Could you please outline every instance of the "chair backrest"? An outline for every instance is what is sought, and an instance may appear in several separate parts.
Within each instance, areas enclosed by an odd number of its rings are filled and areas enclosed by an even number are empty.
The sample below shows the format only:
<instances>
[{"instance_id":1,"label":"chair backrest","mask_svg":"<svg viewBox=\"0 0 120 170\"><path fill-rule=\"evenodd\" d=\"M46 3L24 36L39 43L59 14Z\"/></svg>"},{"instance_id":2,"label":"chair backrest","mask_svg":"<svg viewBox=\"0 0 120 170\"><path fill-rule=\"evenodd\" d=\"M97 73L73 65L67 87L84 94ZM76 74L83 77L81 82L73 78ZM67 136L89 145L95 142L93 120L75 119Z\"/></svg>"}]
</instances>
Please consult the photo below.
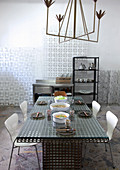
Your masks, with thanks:
<instances>
[{"instance_id":1,"label":"chair backrest","mask_svg":"<svg viewBox=\"0 0 120 170\"><path fill-rule=\"evenodd\" d=\"M17 135L17 131L15 130L17 130L18 122L18 115L15 113L13 114L4 122L5 126L7 129L10 135L12 142L14 142L14 139L15 141Z\"/></svg>"},{"instance_id":2,"label":"chair backrest","mask_svg":"<svg viewBox=\"0 0 120 170\"><path fill-rule=\"evenodd\" d=\"M56 91L55 93L54 91L54 96L67 96L66 92L64 91Z\"/></svg>"},{"instance_id":3,"label":"chair backrest","mask_svg":"<svg viewBox=\"0 0 120 170\"><path fill-rule=\"evenodd\" d=\"M107 133L106 131L108 138L109 136L109 140L113 139L112 138L113 132L117 124L118 120L118 119L111 111L107 111L106 115L107 125Z\"/></svg>"},{"instance_id":4,"label":"chair backrest","mask_svg":"<svg viewBox=\"0 0 120 170\"><path fill-rule=\"evenodd\" d=\"M27 101L23 101L20 105L20 107L22 111L24 117L24 121L26 121L27 117Z\"/></svg>"},{"instance_id":5,"label":"chair backrest","mask_svg":"<svg viewBox=\"0 0 120 170\"><path fill-rule=\"evenodd\" d=\"M99 113L100 107L101 107L99 103L95 101L92 101L92 108L93 114L96 119L97 116L98 111Z\"/></svg>"}]
</instances>

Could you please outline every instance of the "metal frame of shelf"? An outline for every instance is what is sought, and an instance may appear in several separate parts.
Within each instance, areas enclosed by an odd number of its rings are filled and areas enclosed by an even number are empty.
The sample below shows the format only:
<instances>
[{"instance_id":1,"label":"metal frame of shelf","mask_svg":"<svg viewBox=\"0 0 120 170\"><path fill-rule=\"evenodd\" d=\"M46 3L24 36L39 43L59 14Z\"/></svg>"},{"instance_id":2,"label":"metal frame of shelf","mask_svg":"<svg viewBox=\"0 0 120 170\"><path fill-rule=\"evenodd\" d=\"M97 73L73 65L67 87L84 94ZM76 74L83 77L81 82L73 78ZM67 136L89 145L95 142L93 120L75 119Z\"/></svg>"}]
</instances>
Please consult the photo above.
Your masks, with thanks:
<instances>
[{"instance_id":1,"label":"metal frame of shelf","mask_svg":"<svg viewBox=\"0 0 120 170\"><path fill-rule=\"evenodd\" d=\"M73 57L73 96L78 95L90 95L94 96L92 98L92 100L94 100L98 101L98 92L99 76L99 57L92 57L80 56L76 56L78 57ZM86 72L84 71L89 72L93 72L93 80L92 82L76 81L76 72L81 72L82 75L82 72ZM80 91L76 91L76 87L74 86L77 84L84 84L82 85L89 84L93 84L93 91L90 93L81 93ZM87 69L82 69L76 68L76 60L78 60L79 64L86 60L87 62L87 60L94 63L95 67L94 69L90 69L86 68Z\"/></svg>"}]
</instances>

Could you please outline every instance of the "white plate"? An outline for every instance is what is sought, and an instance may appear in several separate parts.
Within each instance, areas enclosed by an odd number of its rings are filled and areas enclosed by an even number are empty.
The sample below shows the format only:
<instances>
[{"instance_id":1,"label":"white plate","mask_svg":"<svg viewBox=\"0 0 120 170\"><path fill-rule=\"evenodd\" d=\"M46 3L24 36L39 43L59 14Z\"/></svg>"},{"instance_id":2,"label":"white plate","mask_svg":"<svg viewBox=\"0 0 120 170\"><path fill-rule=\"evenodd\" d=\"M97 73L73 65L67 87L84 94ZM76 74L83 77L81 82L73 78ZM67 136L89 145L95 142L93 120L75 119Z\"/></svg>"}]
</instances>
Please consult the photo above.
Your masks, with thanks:
<instances>
[{"instance_id":1,"label":"white plate","mask_svg":"<svg viewBox=\"0 0 120 170\"><path fill-rule=\"evenodd\" d=\"M58 102L60 103L54 103L50 104L50 109L53 111L65 111L69 110L70 106L70 104L66 103ZM58 105L61 106L59 105L64 105L66 107L54 107L56 106Z\"/></svg>"},{"instance_id":2,"label":"white plate","mask_svg":"<svg viewBox=\"0 0 120 170\"><path fill-rule=\"evenodd\" d=\"M57 123L65 123L66 120L69 116L69 114L64 112L55 112L57 113L53 113L53 121ZM54 116L59 115L61 114L68 116L65 118L57 118Z\"/></svg>"}]
</instances>

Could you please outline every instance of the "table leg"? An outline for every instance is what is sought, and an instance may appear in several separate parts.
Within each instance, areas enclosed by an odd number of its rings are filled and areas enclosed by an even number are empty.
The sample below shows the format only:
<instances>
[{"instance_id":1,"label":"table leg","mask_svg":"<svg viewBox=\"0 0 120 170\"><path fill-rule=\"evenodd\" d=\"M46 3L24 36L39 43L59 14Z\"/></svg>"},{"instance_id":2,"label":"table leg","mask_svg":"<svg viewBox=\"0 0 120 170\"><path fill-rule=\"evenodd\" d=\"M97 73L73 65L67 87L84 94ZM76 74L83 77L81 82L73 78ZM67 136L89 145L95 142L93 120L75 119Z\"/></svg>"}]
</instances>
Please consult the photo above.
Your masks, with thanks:
<instances>
[{"instance_id":1,"label":"table leg","mask_svg":"<svg viewBox=\"0 0 120 170\"><path fill-rule=\"evenodd\" d=\"M78 140L68 139L70 140L64 139L53 139L55 140L50 139L46 140L43 141L43 169L46 170L50 169L51 170L58 169L56 170L67 169L72 170L76 169L81 169L82 165L82 143Z\"/></svg>"}]
</instances>

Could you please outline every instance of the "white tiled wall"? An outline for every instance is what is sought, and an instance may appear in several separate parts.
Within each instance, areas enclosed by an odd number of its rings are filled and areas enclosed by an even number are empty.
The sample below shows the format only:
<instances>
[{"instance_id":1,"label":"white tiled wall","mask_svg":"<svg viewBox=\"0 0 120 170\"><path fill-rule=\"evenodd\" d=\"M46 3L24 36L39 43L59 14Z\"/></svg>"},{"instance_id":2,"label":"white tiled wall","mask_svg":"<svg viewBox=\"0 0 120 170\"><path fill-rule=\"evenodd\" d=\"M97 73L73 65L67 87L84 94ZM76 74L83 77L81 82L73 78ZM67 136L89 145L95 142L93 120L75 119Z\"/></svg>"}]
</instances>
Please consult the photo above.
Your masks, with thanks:
<instances>
[{"instance_id":1,"label":"white tiled wall","mask_svg":"<svg viewBox=\"0 0 120 170\"><path fill-rule=\"evenodd\" d=\"M74 56L83 55L87 55L87 43L82 42L78 44L78 41L74 42L75 41L71 41L70 43L63 44L59 44L57 39L46 37L46 44L47 44L44 48L44 52L39 48L16 48L0 48L0 105L19 105L23 100L27 100L29 104L32 104L33 100L32 84L35 83L36 78L37 79L54 79L64 73L72 73L72 57Z\"/></svg>"},{"instance_id":2,"label":"white tiled wall","mask_svg":"<svg viewBox=\"0 0 120 170\"><path fill-rule=\"evenodd\" d=\"M46 57L46 76L44 77L49 78L56 78L56 77L61 75L62 74L72 73L72 64L73 66L72 60L73 56L87 56L88 52L88 43L86 42L71 41L64 43L58 43L58 39L56 38L51 38L49 37L47 42Z\"/></svg>"},{"instance_id":3,"label":"white tiled wall","mask_svg":"<svg viewBox=\"0 0 120 170\"><path fill-rule=\"evenodd\" d=\"M63 73L72 73L72 56L83 56L87 55L88 44L82 42L78 47L78 43L73 41L69 43L59 45L55 39L48 39L46 48L46 52L41 52L41 49L37 48L0 48L0 105L19 105L23 100L27 100L29 104L33 104L33 96L32 85L36 79L53 79L57 76L61 75ZM114 71L100 70L99 97L99 102L104 103L120 103L120 93L119 89L120 85L120 71Z\"/></svg>"},{"instance_id":4,"label":"white tiled wall","mask_svg":"<svg viewBox=\"0 0 120 170\"><path fill-rule=\"evenodd\" d=\"M35 72L34 67L35 69L35 58L36 56L35 49L29 48L14 48L10 49L6 48L0 48L0 105L18 105L21 101L26 100L28 100L30 104L31 102L32 104L32 83L34 82Z\"/></svg>"}]
</instances>

